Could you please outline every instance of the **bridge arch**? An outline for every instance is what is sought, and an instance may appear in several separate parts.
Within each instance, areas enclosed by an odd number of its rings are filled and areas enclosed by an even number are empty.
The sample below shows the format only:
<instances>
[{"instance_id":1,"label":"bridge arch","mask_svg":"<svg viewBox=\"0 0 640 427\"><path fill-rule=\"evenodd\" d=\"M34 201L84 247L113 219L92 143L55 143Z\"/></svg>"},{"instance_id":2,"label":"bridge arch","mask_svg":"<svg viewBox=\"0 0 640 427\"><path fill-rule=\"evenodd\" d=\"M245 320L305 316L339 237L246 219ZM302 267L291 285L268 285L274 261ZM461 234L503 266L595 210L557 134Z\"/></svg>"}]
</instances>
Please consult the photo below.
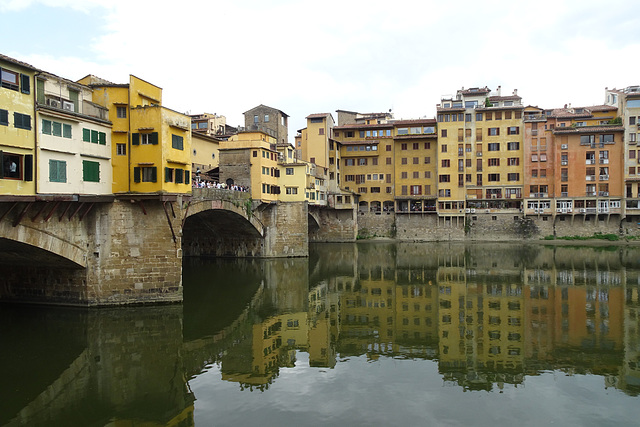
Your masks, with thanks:
<instances>
[{"instance_id":1,"label":"bridge arch","mask_svg":"<svg viewBox=\"0 0 640 427\"><path fill-rule=\"evenodd\" d=\"M21 224L14 226L8 220L0 221L0 244L9 249L9 253L13 253L18 257L26 257L24 261L29 262L29 253L38 254L50 253L71 262L67 267L78 268L86 268L87 264L87 253L85 249L51 233L37 228ZM37 255L39 259L43 255Z\"/></svg>"}]
</instances>

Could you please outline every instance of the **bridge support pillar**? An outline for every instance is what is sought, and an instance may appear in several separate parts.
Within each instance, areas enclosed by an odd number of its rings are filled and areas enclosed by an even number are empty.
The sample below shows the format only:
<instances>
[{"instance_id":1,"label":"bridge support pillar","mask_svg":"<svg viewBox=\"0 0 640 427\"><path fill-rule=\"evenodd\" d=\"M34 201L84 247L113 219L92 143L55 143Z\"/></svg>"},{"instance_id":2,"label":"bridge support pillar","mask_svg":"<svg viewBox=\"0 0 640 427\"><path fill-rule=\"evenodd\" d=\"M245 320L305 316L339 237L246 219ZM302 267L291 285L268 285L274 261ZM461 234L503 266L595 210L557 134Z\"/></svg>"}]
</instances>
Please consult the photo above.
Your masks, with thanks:
<instances>
[{"instance_id":1,"label":"bridge support pillar","mask_svg":"<svg viewBox=\"0 0 640 427\"><path fill-rule=\"evenodd\" d=\"M304 257L308 256L308 206L307 202L279 202L262 205L259 209L259 214L262 222L265 226L264 248L262 256L267 257Z\"/></svg>"}]
</instances>

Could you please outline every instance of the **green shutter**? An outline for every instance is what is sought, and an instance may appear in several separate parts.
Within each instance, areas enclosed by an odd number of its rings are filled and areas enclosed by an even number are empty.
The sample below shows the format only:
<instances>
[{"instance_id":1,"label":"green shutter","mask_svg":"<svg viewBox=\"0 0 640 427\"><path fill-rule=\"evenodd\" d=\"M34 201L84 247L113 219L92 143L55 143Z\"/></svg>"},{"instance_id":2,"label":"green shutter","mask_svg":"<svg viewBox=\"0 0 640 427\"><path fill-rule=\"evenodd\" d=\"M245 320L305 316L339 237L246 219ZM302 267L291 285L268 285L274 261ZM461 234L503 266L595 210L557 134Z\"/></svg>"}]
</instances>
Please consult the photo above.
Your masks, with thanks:
<instances>
[{"instance_id":1,"label":"green shutter","mask_svg":"<svg viewBox=\"0 0 640 427\"><path fill-rule=\"evenodd\" d=\"M190 171L188 170L184 170L184 183L186 184L190 184Z\"/></svg>"},{"instance_id":2,"label":"green shutter","mask_svg":"<svg viewBox=\"0 0 640 427\"><path fill-rule=\"evenodd\" d=\"M38 79L36 79L36 83L37 101L38 104L44 105L46 101L45 100L44 84L45 84L44 80Z\"/></svg>"},{"instance_id":3,"label":"green shutter","mask_svg":"<svg viewBox=\"0 0 640 427\"><path fill-rule=\"evenodd\" d=\"M139 145L140 137L139 133L132 133L131 138L132 142L132 145ZM135 181L138 182L140 181Z\"/></svg>"},{"instance_id":4,"label":"green shutter","mask_svg":"<svg viewBox=\"0 0 640 427\"><path fill-rule=\"evenodd\" d=\"M183 170L181 169L176 168L175 171L175 183L179 184L182 183L183 183Z\"/></svg>"},{"instance_id":5,"label":"green shutter","mask_svg":"<svg viewBox=\"0 0 640 427\"><path fill-rule=\"evenodd\" d=\"M63 137L66 138L72 138L72 126L69 124L63 124Z\"/></svg>"},{"instance_id":6,"label":"green shutter","mask_svg":"<svg viewBox=\"0 0 640 427\"><path fill-rule=\"evenodd\" d=\"M100 182L99 168L99 164L98 162L83 160L83 180L90 182Z\"/></svg>"},{"instance_id":7,"label":"green shutter","mask_svg":"<svg viewBox=\"0 0 640 427\"><path fill-rule=\"evenodd\" d=\"M85 142L90 142L91 133L90 129L83 128L83 136L82 140Z\"/></svg>"},{"instance_id":8,"label":"green shutter","mask_svg":"<svg viewBox=\"0 0 640 427\"><path fill-rule=\"evenodd\" d=\"M165 182L172 182L171 172L172 170L171 168L165 167Z\"/></svg>"},{"instance_id":9,"label":"green shutter","mask_svg":"<svg viewBox=\"0 0 640 427\"><path fill-rule=\"evenodd\" d=\"M53 160L49 160L49 182L61 182L63 183L67 181L66 176L66 162L64 161Z\"/></svg>"},{"instance_id":10,"label":"green shutter","mask_svg":"<svg viewBox=\"0 0 640 427\"><path fill-rule=\"evenodd\" d=\"M0 109L0 125L8 125L8 110Z\"/></svg>"},{"instance_id":11,"label":"green shutter","mask_svg":"<svg viewBox=\"0 0 640 427\"><path fill-rule=\"evenodd\" d=\"M2 150L0 150L0 165L4 165L4 154ZM0 178L4 178L4 167L0 167Z\"/></svg>"},{"instance_id":12,"label":"green shutter","mask_svg":"<svg viewBox=\"0 0 640 427\"><path fill-rule=\"evenodd\" d=\"M20 75L21 85L21 92L26 94L30 94L30 78L28 75L22 74Z\"/></svg>"},{"instance_id":13,"label":"green shutter","mask_svg":"<svg viewBox=\"0 0 640 427\"><path fill-rule=\"evenodd\" d=\"M24 158L24 181L33 181L33 155L25 155Z\"/></svg>"},{"instance_id":14,"label":"green shutter","mask_svg":"<svg viewBox=\"0 0 640 427\"><path fill-rule=\"evenodd\" d=\"M79 110L78 100L79 98L79 92L74 90L69 90L69 98L71 102L72 100L74 107L74 112L78 112Z\"/></svg>"},{"instance_id":15,"label":"green shutter","mask_svg":"<svg viewBox=\"0 0 640 427\"><path fill-rule=\"evenodd\" d=\"M106 145L106 133L102 132L99 132L99 144L102 145Z\"/></svg>"},{"instance_id":16,"label":"green shutter","mask_svg":"<svg viewBox=\"0 0 640 427\"><path fill-rule=\"evenodd\" d=\"M157 182L157 169L156 167L152 167L151 169L152 171L151 182Z\"/></svg>"},{"instance_id":17,"label":"green shutter","mask_svg":"<svg viewBox=\"0 0 640 427\"><path fill-rule=\"evenodd\" d=\"M152 145L157 145L159 141L158 140L158 132L154 132L150 134L150 141Z\"/></svg>"},{"instance_id":18,"label":"green shutter","mask_svg":"<svg viewBox=\"0 0 640 427\"><path fill-rule=\"evenodd\" d=\"M52 134L55 136L62 136L62 123L56 122L52 122Z\"/></svg>"},{"instance_id":19,"label":"green shutter","mask_svg":"<svg viewBox=\"0 0 640 427\"><path fill-rule=\"evenodd\" d=\"M42 133L44 134L51 135L52 131L52 122L49 120L42 119Z\"/></svg>"},{"instance_id":20,"label":"green shutter","mask_svg":"<svg viewBox=\"0 0 640 427\"><path fill-rule=\"evenodd\" d=\"M98 134L99 134L97 130L91 130L91 143L99 143L99 138Z\"/></svg>"},{"instance_id":21,"label":"green shutter","mask_svg":"<svg viewBox=\"0 0 640 427\"><path fill-rule=\"evenodd\" d=\"M134 182L139 183L141 179L141 168L139 167L134 167Z\"/></svg>"}]
</instances>

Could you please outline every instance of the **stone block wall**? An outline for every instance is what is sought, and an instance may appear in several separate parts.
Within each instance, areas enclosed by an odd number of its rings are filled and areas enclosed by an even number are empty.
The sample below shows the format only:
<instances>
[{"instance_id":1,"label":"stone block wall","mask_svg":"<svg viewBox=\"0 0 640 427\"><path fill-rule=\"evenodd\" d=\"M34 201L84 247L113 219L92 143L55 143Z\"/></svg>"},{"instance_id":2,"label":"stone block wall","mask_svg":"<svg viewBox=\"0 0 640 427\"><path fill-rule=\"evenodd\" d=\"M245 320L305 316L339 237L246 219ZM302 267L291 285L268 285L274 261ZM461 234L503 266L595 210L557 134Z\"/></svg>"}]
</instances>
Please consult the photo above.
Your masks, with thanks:
<instances>
[{"instance_id":1,"label":"stone block wall","mask_svg":"<svg viewBox=\"0 0 640 427\"><path fill-rule=\"evenodd\" d=\"M349 242L355 240L359 226L355 218L355 212L352 210L341 210L318 208L310 206L310 213L313 217L314 221L318 221L319 228L310 227L309 232L309 241L316 242Z\"/></svg>"},{"instance_id":2,"label":"stone block wall","mask_svg":"<svg viewBox=\"0 0 640 427\"><path fill-rule=\"evenodd\" d=\"M434 214L396 214L396 238L400 240L411 241L434 241L449 240L456 241L465 239L464 222L464 217L440 217Z\"/></svg>"},{"instance_id":3,"label":"stone block wall","mask_svg":"<svg viewBox=\"0 0 640 427\"><path fill-rule=\"evenodd\" d=\"M103 305L137 303L177 302L182 301L182 255L180 229L181 225L179 214L175 219L169 214L176 240L173 240L170 224L161 201L154 200L133 202L117 200L113 203L108 204L98 217L86 219L95 226L95 247L90 250L86 281L90 284L87 303L91 305ZM178 207L174 205L174 211L178 212Z\"/></svg>"},{"instance_id":4,"label":"stone block wall","mask_svg":"<svg viewBox=\"0 0 640 427\"><path fill-rule=\"evenodd\" d=\"M274 204L262 205L265 207L254 212L259 216L265 228L264 245L264 251L262 256L269 257L291 257L308 256L308 244L309 240L308 227L308 206L307 202L291 202L283 203L279 202Z\"/></svg>"},{"instance_id":5,"label":"stone block wall","mask_svg":"<svg viewBox=\"0 0 640 427\"><path fill-rule=\"evenodd\" d=\"M609 234L614 234L618 235L620 231L620 215L601 216L591 215L564 215L555 217L554 225L556 236L582 236L587 237L592 236L596 233Z\"/></svg>"},{"instance_id":6,"label":"stone block wall","mask_svg":"<svg viewBox=\"0 0 640 427\"><path fill-rule=\"evenodd\" d=\"M395 237L396 232L396 228L395 224L396 220L396 216L394 212L382 212L378 213L368 212L357 212L358 236L362 238L375 237L386 237L391 238Z\"/></svg>"}]
</instances>

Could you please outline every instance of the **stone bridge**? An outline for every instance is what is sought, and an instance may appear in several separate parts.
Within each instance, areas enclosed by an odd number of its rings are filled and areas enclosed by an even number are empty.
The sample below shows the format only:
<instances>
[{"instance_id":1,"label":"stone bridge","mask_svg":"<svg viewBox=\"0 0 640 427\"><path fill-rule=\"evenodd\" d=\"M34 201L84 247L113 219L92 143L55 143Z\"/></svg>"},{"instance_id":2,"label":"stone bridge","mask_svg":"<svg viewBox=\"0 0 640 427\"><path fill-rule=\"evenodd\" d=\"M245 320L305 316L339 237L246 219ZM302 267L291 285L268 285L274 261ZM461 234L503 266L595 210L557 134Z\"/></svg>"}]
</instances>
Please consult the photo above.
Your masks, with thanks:
<instances>
[{"instance_id":1,"label":"stone bridge","mask_svg":"<svg viewBox=\"0 0 640 427\"><path fill-rule=\"evenodd\" d=\"M309 230L308 225L308 207L306 202L279 203L263 203L251 200L248 193L216 189L194 189L193 195L147 194L131 194L101 197L74 196L0 197L0 301L26 302L89 306L171 302L182 301L182 256L241 257L304 257L308 255Z\"/></svg>"}]
</instances>

